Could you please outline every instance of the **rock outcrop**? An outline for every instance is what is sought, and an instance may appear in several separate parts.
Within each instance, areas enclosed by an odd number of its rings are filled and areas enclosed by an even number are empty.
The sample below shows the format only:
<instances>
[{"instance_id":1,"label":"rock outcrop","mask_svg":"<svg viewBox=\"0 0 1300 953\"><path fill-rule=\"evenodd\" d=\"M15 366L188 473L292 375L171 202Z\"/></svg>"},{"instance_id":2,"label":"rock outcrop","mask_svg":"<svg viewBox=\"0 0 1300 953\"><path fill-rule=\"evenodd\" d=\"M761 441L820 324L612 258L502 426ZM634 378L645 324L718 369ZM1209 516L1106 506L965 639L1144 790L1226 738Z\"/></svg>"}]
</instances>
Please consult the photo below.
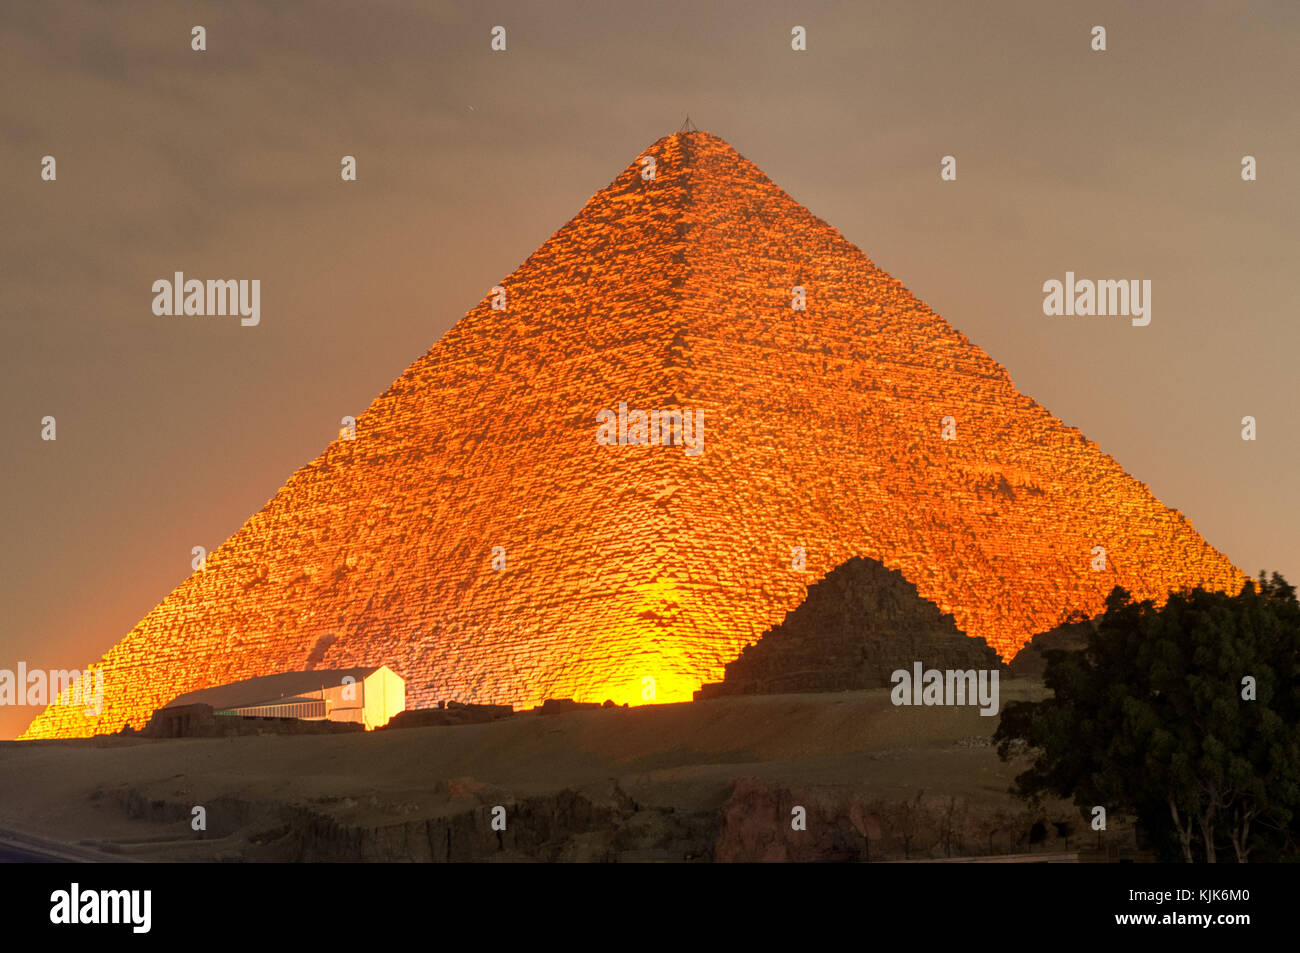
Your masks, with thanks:
<instances>
[{"instance_id":1,"label":"rock outcrop","mask_svg":"<svg viewBox=\"0 0 1300 953\"><path fill-rule=\"evenodd\" d=\"M478 724L511 716L514 712L510 705L490 705L462 704L452 701L429 709L409 709L399 713L378 730L397 730L409 728L471 724Z\"/></svg>"},{"instance_id":2,"label":"rock outcrop","mask_svg":"<svg viewBox=\"0 0 1300 953\"><path fill-rule=\"evenodd\" d=\"M1096 630L1096 620L1074 620L1038 634L1016 654L1009 665L1009 675L1018 678L1042 678L1046 667L1045 653L1053 650L1078 651L1085 649L1090 635Z\"/></svg>"}]
</instances>

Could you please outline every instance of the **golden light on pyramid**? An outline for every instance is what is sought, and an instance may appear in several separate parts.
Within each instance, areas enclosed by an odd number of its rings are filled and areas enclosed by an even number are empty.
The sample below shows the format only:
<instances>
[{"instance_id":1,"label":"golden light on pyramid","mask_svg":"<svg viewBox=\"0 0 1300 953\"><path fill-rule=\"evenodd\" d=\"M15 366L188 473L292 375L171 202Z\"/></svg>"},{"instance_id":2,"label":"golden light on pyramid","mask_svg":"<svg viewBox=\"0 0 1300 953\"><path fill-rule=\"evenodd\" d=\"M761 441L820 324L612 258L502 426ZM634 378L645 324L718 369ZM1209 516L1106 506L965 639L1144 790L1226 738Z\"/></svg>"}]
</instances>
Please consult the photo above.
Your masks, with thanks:
<instances>
[{"instance_id":1,"label":"golden light on pyramid","mask_svg":"<svg viewBox=\"0 0 1300 953\"><path fill-rule=\"evenodd\" d=\"M663 138L642 154L655 159L653 180L637 159L501 284L504 310L488 295L356 419L354 440L342 433L104 657L104 710L96 721L69 707L50 707L23 737L80 735L142 725L153 709L186 691L273 672L386 664L405 679L409 708L450 700L529 706L550 698L637 703L684 700L804 598L807 585L856 554L899 570L970 635L984 637L1005 656L1074 610L1095 613L1114 584L1154 599L1183 586L1237 588L1246 577L1107 454L1016 390L1006 371L717 137L694 131ZM702 411L704 450L692 457L679 446L606 446L596 441L597 413L627 407ZM792 569L792 546L806 552L805 571ZM942 439L941 421L953 417L957 439ZM792 309L794 287L805 289L806 309ZM1105 569L1094 570L1094 546L1105 547Z\"/></svg>"}]
</instances>

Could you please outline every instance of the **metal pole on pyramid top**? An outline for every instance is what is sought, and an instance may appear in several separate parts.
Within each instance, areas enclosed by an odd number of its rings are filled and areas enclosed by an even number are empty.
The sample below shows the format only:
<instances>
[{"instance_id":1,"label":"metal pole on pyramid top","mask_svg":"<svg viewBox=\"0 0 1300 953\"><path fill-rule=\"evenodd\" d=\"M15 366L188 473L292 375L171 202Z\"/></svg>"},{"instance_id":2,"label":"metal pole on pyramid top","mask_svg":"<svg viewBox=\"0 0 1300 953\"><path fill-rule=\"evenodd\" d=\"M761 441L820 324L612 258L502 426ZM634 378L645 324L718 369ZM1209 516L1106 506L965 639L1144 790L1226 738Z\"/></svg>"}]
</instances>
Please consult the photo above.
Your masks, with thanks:
<instances>
[{"instance_id":1,"label":"metal pole on pyramid top","mask_svg":"<svg viewBox=\"0 0 1300 953\"><path fill-rule=\"evenodd\" d=\"M679 131L680 132L692 132L699 131L695 124L690 120L689 115L687 115L685 121Z\"/></svg>"}]
</instances>

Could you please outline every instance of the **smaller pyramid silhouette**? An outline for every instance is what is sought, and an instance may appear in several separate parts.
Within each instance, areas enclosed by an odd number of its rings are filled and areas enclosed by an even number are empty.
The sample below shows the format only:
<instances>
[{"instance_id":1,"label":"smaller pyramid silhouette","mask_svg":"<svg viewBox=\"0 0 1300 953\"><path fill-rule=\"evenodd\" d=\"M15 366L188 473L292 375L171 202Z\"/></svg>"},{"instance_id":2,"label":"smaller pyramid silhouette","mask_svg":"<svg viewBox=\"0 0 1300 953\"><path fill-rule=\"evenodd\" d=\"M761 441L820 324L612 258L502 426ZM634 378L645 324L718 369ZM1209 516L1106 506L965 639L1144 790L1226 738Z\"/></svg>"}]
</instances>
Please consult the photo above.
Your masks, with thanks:
<instances>
[{"instance_id":1,"label":"smaller pyramid silhouette","mask_svg":"<svg viewBox=\"0 0 1300 953\"><path fill-rule=\"evenodd\" d=\"M1003 668L999 655L981 638L969 638L958 629L953 618L919 596L915 587L899 573L874 560L855 556L809 587L806 600L726 666L723 682L704 686L697 697L800 692L835 692L891 687L893 673L901 669L910 673L918 660L926 669L995 671Z\"/></svg>"}]
</instances>

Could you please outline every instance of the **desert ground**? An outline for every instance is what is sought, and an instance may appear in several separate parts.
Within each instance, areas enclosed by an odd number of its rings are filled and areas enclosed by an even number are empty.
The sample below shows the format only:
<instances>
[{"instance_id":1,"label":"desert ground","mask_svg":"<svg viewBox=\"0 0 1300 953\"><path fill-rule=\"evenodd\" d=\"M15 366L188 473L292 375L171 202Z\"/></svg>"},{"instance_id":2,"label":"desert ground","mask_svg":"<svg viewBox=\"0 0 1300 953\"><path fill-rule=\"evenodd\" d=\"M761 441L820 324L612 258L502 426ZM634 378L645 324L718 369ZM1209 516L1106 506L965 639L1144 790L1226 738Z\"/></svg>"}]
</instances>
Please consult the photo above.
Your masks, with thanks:
<instances>
[{"instance_id":1,"label":"desert ground","mask_svg":"<svg viewBox=\"0 0 1300 953\"><path fill-rule=\"evenodd\" d=\"M341 734L158 739L109 736L86 740L0 743L0 846L27 838L89 857L144 860L245 861L409 860L414 861L780 861L956 859L1027 854L1039 858L1102 859L1123 848L1124 830L1092 833L1072 806L1061 802L1031 809L1007 793L1020 764L1000 762L990 741L999 718L981 716L975 707L893 707L886 689L839 693L730 697L680 704L576 710L558 714L521 713L490 723ZM1040 681L1008 678L1002 685L1002 702L1043 696ZM193 830L194 807L205 808L206 830ZM806 830L793 829L798 806L806 811Z\"/></svg>"}]
</instances>

